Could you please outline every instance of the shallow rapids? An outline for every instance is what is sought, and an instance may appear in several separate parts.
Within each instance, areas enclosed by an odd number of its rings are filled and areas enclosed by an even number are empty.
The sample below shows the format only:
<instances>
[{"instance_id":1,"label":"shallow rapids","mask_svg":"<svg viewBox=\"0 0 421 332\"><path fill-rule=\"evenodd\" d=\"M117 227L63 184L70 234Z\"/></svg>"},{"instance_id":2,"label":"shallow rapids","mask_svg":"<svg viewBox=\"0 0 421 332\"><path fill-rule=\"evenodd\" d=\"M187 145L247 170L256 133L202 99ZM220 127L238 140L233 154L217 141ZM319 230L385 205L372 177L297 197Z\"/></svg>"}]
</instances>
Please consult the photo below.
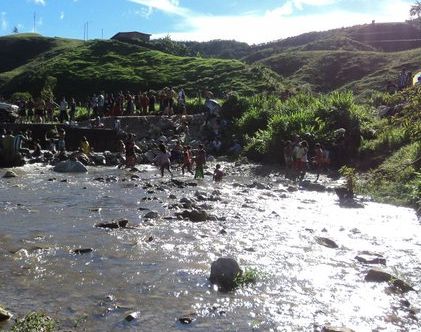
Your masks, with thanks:
<instances>
[{"instance_id":1,"label":"shallow rapids","mask_svg":"<svg viewBox=\"0 0 421 332\"><path fill-rule=\"evenodd\" d=\"M169 177L161 179L154 168L146 167L135 173L111 168L90 168L88 174L77 175L59 174L40 166L29 166L17 169L18 178L0 179L0 303L19 318L31 311L44 311L57 320L61 330L113 331L319 331L325 325L346 326L357 331L421 331L420 313L421 297L414 290L403 295L390 291L386 283L371 283L364 281L365 272L374 267L357 262L354 257L364 250L380 254L386 259L386 267L376 266L404 280L418 290L421 283L421 226L413 210L365 201L362 210L339 207L337 196L331 192L318 193L297 188L275 173L264 177L255 174L252 167L234 168L233 164L226 164L229 175L220 185L212 183L210 177L194 186L190 178L176 175L176 179L191 184L182 189L172 184ZM256 269L259 273L258 282L229 293L219 293L209 284L210 263L222 255L236 258L243 269ZM214 221L196 223L176 219L177 205L183 197L193 200L210 214L216 217ZM120 218L128 219L133 228L112 230L96 229L94 224ZM328 238L336 242L340 248L332 249L321 245L314 239L318 236ZM72 253L77 248L92 248L93 252L80 255ZM140 312L138 319L129 322L124 319L130 312ZM184 325L177 319L186 315L193 318L192 324ZM156 211L160 217L153 219L143 218L150 211ZM217 200L208 199L215 190L219 191Z\"/></svg>"}]
</instances>

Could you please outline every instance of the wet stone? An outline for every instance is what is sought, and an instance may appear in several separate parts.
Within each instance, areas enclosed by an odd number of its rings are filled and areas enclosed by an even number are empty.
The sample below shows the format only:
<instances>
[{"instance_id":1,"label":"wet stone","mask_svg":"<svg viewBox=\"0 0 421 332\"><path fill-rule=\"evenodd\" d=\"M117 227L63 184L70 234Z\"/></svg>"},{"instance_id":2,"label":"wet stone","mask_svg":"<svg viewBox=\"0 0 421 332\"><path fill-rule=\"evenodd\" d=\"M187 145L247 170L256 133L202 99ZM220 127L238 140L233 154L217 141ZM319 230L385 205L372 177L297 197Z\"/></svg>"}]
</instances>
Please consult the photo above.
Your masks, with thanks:
<instances>
[{"instance_id":1,"label":"wet stone","mask_svg":"<svg viewBox=\"0 0 421 332\"><path fill-rule=\"evenodd\" d=\"M111 229L126 228L128 223L128 220L124 219L122 219L108 223L99 223L95 225L95 227L102 228Z\"/></svg>"},{"instance_id":2,"label":"wet stone","mask_svg":"<svg viewBox=\"0 0 421 332\"><path fill-rule=\"evenodd\" d=\"M321 331L322 332L355 332L355 331L349 328L345 327L326 326L324 326Z\"/></svg>"},{"instance_id":3,"label":"wet stone","mask_svg":"<svg viewBox=\"0 0 421 332\"><path fill-rule=\"evenodd\" d=\"M324 192L326 191L326 187L325 186L321 184L308 181L304 181L300 183L300 184L302 188L308 191L320 192Z\"/></svg>"},{"instance_id":4,"label":"wet stone","mask_svg":"<svg viewBox=\"0 0 421 332\"><path fill-rule=\"evenodd\" d=\"M140 312L133 312L131 313L125 317L125 320L129 322L139 319L140 315Z\"/></svg>"},{"instance_id":5,"label":"wet stone","mask_svg":"<svg viewBox=\"0 0 421 332\"><path fill-rule=\"evenodd\" d=\"M11 171L7 171L3 176L3 178L13 178L17 177L17 174L15 172Z\"/></svg>"},{"instance_id":6,"label":"wet stone","mask_svg":"<svg viewBox=\"0 0 421 332\"><path fill-rule=\"evenodd\" d=\"M365 281L370 282L387 282L391 284L394 289L404 293L409 291L413 291L414 290L412 286L390 274L384 271L376 269L370 269L367 273L365 277Z\"/></svg>"},{"instance_id":7,"label":"wet stone","mask_svg":"<svg viewBox=\"0 0 421 332\"><path fill-rule=\"evenodd\" d=\"M158 212L154 211L149 211L151 212L146 213L144 217L146 219L155 219L159 217L159 216Z\"/></svg>"},{"instance_id":8,"label":"wet stone","mask_svg":"<svg viewBox=\"0 0 421 332\"><path fill-rule=\"evenodd\" d=\"M91 248L77 248L79 249L75 249L74 248L73 253L81 255L81 254L85 254L93 252L93 249Z\"/></svg>"},{"instance_id":9,"label":"wet stone","mask_svg":"<svg viewBox=\"0 0 421 332\"><path fill-rule=\"evenodd\" d=\"M0 322L8 320L12 318L13 316L12 314L0 306Z\"/></svg>"},{"instance_id":10,"label":"wet stone","mask_svg":"<svg viewBox=\"0 0 421 332\"><path fill-rule=\"evenodd\" d=\"M384 258L380 255L357 255L355 258L358 262L366 264L377 264L386 265L386 259Z\"/></svg>"},{"instance_id":11,"label":"wet stone","mask_svg":"<svg viewBox=\"0 0 421 332\"><path fill-rule=\"evenodd\" d=\"M212 263L211 268L211 272L209 280L213 284L217 285L219 290L224 291L229 291L234 289L236 285L235 280L237 277L242 275L242 271L235 259L224 257L218 259Z\"/></svg>"},{"instance_id":12,"label":"wet stone","mask_svg":"<svg viewBox=\"0 0 421 332\"><path fill-rule=\"evenodd\" d=\"M192 211L185 210L181 214L177 214L179 215L185 219L188 219L193 222L202 222L207 221L209 217L206 211L202 210L190 210Z\"/></svg>"},{"instance_id":13,"label":"wet stone","mask_svg":"<svg viewBox=\"0 0 421 332\"><path fill-rule=\"evenodd\" d=\"M191 317L181 317L180 319L179 317L179 322L183 324L191 324L193 320Z\"/></svg>"},{"instance_id":14,"label":"wet stone","mask_svg":"<svg viewBox=\"0 0 421 332\"><path fill-rule=\"evenodd\" d=\"M330 248L338 248L338 245L332 240L327 238L321 237L316 237L315 239L317 243L323 246Z\"/></svg>"}]
</instances>

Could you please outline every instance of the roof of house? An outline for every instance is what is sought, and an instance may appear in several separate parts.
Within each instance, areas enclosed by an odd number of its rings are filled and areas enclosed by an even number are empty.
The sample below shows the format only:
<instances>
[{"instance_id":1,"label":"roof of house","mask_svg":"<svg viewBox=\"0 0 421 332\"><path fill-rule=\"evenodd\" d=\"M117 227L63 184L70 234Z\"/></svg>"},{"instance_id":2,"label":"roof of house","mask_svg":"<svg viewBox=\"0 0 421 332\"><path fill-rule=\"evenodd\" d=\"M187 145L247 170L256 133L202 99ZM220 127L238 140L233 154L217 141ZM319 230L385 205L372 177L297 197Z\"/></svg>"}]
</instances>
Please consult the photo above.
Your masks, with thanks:
<instances>
[{"instance_id":1,"label":"roof of house","mask_svg":"<svg viewBox=\"0 0 421 332\"><path fill-rule=\"evenodd\" d=\"M115 35L110 39L112 39L120 37L127 37L136 35L147 36L151 36L151 34L141 33L143 32L132 31L134 32L120 32Z\"/></svg>"}]
</instances>

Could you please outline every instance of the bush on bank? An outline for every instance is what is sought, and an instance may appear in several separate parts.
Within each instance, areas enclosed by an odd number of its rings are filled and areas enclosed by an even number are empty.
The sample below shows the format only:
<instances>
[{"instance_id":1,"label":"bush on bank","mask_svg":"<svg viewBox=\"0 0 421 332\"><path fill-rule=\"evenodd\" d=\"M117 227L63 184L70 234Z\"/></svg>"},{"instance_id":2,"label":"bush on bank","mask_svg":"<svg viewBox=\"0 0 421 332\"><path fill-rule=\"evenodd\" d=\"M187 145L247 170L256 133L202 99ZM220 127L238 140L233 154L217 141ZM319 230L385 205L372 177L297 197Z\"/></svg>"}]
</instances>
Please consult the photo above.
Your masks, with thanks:
<instances>
[{"instance_id":1,"label":"bush on bank","mask_svg":"<svg viewBox=\"0 0 421 332\"><path fill-rule=\"evenodd\" d=\"M380 201L421 207L421 146L421 87L414 87L395 94L375 93L369 102L358 102L351 92L335 92L325 95L316 95L305 93L298 94L283 101L279 97L271 95L262 95L240 98L232 95L223 106L223 113L233 120L236 135L242 138L245 146L244 154L251 159L257 161L279 162L283 159L282 155L284 143L297 135L309 142L311 152L316 141L331 151L334 165L338 167L346 164L355 166L361 170L368 170L366 176L360 178L359 191L371 195ZM393 111L386 117L379 117L379 106L388 107ZM345 129L345 135L337 134L340 128Z\"/></svg>"}]
</instances>

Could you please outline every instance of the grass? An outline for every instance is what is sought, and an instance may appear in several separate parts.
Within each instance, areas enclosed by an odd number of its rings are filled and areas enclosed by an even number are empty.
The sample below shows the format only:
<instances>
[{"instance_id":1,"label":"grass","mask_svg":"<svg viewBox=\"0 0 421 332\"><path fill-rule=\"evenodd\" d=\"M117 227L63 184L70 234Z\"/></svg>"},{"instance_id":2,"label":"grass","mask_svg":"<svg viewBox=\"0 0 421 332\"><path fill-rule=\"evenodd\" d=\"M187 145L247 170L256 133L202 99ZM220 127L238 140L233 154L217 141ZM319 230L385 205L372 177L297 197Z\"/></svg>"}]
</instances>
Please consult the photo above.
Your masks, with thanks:
<instances>
[{"instance_id":1,"label":"grass","mask_svg":"<svg viewBox=\"0 0 421 332\"><path fill-rule=\"evenodd\" d=\"M55 331L56 325L54 320L43 313L34 312L27 315L21 320L17 320L9 332L51 332Z\"/></svg>"},{"instance_id":2,"label":"grass","mask_svg":"<svg viewBox=\"0 0 421 332\"><path fill-rule=\"evenodd\" d=\"M250 269L245 269L245 270L242 274L237 276L234 281L235 288L238 288L246 286L250 284L254 284L255 283L261 278L262 274L262 273L258 271L259 270L252 268L248 268Z\"/></svg>"},{"instance_id":3,"label":"grass","mask_svg":"<svg viewBox=\"0 0 421 332\"><path fill-rule=\"evenodd\" d=\"M0 93L7 95L20 91L27 91L34 95L38 95L40 89L44 84L46 78L50 76L57 78L57 84L55 88L55 95L69 95L80 97L99 91L134 91L150 89L159 90L166 86L183 87L187 93L194 94L205 89L209 89L217 95L234 90L244 95L249 95L263 91L275 91L281 86L280 79L275 73L259 65L249 65L237 60L177 56L135 45L123 43L112 40L95 40L70 47L51 46L35 57L27 58L25 63L3 71L0 77ZM2 45L0 38L0 50Z\"/></svg>"},{"instance_id":4,"label":"grass","mask_svg":"<svg viewBox=\"0 0 421 332\"><path fill-rule=\"evenodd\" d=\"M417 142L404 146L390 156L377 168L371 171L368 175L368 179L362 183L359 188L360 192L371 195L378 201L401 205L408 205L417 207L421 207L421 181L420 164L419 160L421 157L421 143Z\"/></svg>"}]
</instances>

